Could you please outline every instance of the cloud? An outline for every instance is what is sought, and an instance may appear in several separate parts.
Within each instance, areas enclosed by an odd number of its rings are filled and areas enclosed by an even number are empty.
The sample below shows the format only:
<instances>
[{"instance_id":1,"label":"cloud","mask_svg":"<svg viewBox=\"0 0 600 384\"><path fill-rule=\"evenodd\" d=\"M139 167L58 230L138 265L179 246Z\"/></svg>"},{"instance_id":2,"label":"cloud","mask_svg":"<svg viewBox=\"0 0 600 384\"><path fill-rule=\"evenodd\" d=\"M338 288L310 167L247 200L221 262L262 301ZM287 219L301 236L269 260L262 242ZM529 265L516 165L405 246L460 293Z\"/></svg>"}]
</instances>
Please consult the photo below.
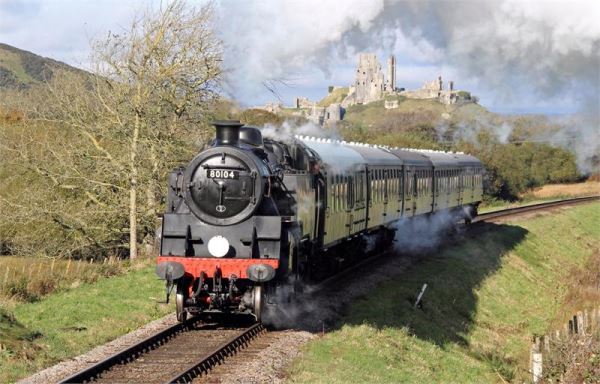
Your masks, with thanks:
<instances>
[{"instance_id":1,"label":"cloud","mask_svg":"<svg viewBox=\"0 0 600 384\"><path fill-rule=\"evenodd\" d=\"M120 31L124 28L128 28L136 12L149 4L141 0L124 1L114 0L105 0L96 2L64 0L43 1L37 0L0 0L0 41L41 55L63 61L69 64L87 68L90 51L90 40L104 36L109 30Z\"/></svg>"},{"instance_id":2,"label":"cloud","mask_svg":"<svg viewBox=\"0 0 600 384\"><path fill-rule=\"evenodd\" d=\"M395 0L327 2L310 1L301 3L266 0L258 4L229 1L219 3L221 35L226 45L225 63L233 73L229 83L231 93L243 101L261 93L263 82L275 79L285 79L308 67L318 69L328 76L337 65L354 61L354 55L362 50L397 54L399 65L399 79L410 84L410 74L402 73L403 67L417 75L439 68L456 75L456 84L477 84L485 94L508 105L542 105L564 111L565 99L581 112L574 135L585 138L587 153L598 153L600 144L597 132L600 124L600 2L578 1L528 2L512 0L498 1L459 1Z\"/></svg>"}]
</instances>

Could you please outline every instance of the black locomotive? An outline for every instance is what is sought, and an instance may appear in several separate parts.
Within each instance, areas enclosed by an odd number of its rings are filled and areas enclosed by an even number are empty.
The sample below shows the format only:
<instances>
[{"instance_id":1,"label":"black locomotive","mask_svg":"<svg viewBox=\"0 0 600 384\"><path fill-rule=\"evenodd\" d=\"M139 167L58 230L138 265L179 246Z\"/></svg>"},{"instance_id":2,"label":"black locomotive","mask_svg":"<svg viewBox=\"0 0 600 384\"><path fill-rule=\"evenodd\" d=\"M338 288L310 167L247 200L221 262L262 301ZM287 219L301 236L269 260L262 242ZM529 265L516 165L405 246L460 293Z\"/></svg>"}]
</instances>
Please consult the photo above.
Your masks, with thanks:
<instances>
[{"instance_id":1,"label":"black locomotive","mask_svg":"<svg viewBox=\"0 0 600 384\"><path fill-rule=\"evenodd\" d=\"M391 148L317 138L297 136L279 140L264 138L258 128L244 126L239 121L216 121L216 138L210 147L199 154L185 167L170 173L167 209L162 220L160 253L156 270L159 277L166 280L168 286L176 286L177 317L181 322L191 313L216 311L250 313L260 321L266 296L272 294L280 284L291 282L300 289L304 281L323 279L361 258L365 238L369 237L382 247L390 244L394 237L393 225L400 219L444 211L457 211L467 220L474 216L482 195L483 165L474 157L460 153Z\"/></svg>"}]
</instances>

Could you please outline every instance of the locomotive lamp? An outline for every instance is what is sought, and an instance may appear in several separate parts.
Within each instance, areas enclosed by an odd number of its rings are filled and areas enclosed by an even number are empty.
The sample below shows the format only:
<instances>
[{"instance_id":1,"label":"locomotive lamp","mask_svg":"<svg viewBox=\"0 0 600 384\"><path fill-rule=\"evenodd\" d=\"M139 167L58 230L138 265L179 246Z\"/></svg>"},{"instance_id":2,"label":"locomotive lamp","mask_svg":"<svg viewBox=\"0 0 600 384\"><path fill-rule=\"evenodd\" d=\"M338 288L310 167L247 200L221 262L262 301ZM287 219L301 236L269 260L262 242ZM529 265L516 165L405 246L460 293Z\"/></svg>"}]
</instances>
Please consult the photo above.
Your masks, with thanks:
<instances>
[{"instance_id":1,"label":"locomotive lamp","mask_svg":"<svg viewBox=\"0 0 600 384\"><path fill-rule=\"evenodd\" d=\"M230 245L228 240L222 236L218 235L211 238L207 244L208 250L211 255L215 257L224 257L229 251Z\"/></svg>"}]
</instances>

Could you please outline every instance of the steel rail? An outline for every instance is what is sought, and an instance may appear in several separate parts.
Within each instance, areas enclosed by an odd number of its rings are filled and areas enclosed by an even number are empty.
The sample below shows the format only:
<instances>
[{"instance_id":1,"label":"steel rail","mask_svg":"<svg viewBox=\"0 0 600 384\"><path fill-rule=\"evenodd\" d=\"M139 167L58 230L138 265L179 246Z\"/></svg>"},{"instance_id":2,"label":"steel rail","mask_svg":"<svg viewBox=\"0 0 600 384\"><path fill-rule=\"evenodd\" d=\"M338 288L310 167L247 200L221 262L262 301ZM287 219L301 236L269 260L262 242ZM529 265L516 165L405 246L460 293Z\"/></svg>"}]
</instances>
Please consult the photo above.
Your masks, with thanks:
<instances>
[{"instance_id":1,"label":"steel rail","mask_svg":"<svg viewBox=\"0 0 600 384\"><path fill-rule=\"evenodd\" d=\"M584 203L596 201L600 201L600 196L586 196L588 197L583 197L568 199L554 201L523 206L482 213L473 219L473 223L504 217L511 216L517 214L541 210L554 207L574 205Z\"/></svg>"},{"instance_id":2,"label":"steel rail","mask_svg":"<svg viewBox=\"0 0 600 384\"><path fill-rule=\"evenodd\" d=\"M115 366L130 363L142 355L165 344L182 333L191 330L198 321L196 317L183 322L171 326L139 342L132 346L118 352L97 363L62 380L59 384L76 383L90 383L101 377L101 375ZM233 337L191 365L186 367L167 383L182 383L189 382L198 376L209 371L212 367L218 364L244 347L254 338L266 331L262 324L255 324Z\"/></svg>"},{"instance_id":3,"label":"steel rail","mask_svg":"<svg viewBox=\"0 0 600 384\"><path fill-rule=\"evenodd\" d=\"M215 365L219 364L228 357L231 356L244 347L252 340L266 331L265 327L262 324L258 323L245 330L240 334L233 337L216 348L211 352L202 357L184 369L179 373L170 379L167 383L186 383L190 382L195 378L210 371Z\"/></svg>"},{"instance_id":4,"label":"steel rail","mask_svg":"<svg viewBox=\"0 0 600 384\"><path fill-rule=\"evenodd\" d=\"M81 371L59 382L60 384L75 383L88 383L99 377L102 373L108 370L115 365L124 364L133 361L141 355L150 351L164 344L177 335L190 329L199 320L192 318L183 323L179 323L171 326L125 349L120 351Z\"/></svg>"}]
</instances>

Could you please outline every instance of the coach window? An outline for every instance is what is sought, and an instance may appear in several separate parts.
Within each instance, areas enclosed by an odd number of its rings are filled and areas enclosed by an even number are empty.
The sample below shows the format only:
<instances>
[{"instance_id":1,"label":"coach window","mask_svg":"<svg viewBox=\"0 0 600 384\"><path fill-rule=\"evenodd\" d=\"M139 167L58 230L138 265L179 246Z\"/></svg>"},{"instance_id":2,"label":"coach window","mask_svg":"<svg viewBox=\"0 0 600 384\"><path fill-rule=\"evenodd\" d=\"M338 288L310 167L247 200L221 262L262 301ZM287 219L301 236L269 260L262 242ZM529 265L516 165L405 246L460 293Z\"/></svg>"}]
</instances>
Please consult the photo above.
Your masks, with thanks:
<instances>
[{"instance_id":1,"label":"coach window","mask_svg":"<svg viewBox=\"0 0 600 384\"><path fill-rule=\"evenodd\" d=\"M342 177L341 175L337 177L336 192L336 211L339 212L341 211L342 205L341 201L342 189L342 185L341 180L342 182Z\"/></svg>"},{"instance_id":2,"label":"coach window","mask_svg":"<svg viewBox=\"0 0 600 384\"><path fill-rule=\"evenodd\" d=\"M340 197L341 206L342 210L348 209L347 208L347 204L346 206L348 190L347 189L347 176L343 176L341 182L342 193Z\"/></svg>"},{"instance_id":3,"label":"coach window","mask_svg":"<svg viewBox=\"0 0 600 384\"><path fill-rule=\"evenodd\" d=\"M335 212L335 175L332 174L330 184L329 194L328 199L329 205L331 212Z\"/></svg>"},{"instance_id":4,"label":"coach window","mask_svg":"<svg viewBox=\"0 0 600 384\"><path fill-rule=\"evenodd\" d=\"M379 202L379 171L377 168L374 172L376 174L374 175L375 181L374 198L374 202L377 203Z\"/></svg>"},{"instance_id":5,"label":"coach window","mask_svg":"<svg viewBox=\"0 0 600 384\"><path fill-rule=\"evenodd\" d=\"M378 189L377 182L377 171L376 169L372 171L372 182L371 199L373 203L377 203L377 187Z\"/></svg>"},{"instance_id":6,"label":"coach window","mask_svg":"<svg viewBox=\"0 0 600 384\"><path fill-rule=\"evenodd\" d=\"M373 202L375 198L375 172L374 170L370 170L369 172L370 182L370 191L371 193L370 198L371 202Z\"/></svg>"},{"instance_id":7,"label":"coach window","mask_svg":"<svg viewBox=\"0 0 600 384\"><path fill-rule=\"evenodd\" d=\"M447 194L449 191L449 172L450 171L446 170L444 172L444 189Z\"/></svg>"},{"instance_id":8,"label":"coach window","mask_svg":"<svg viewBox=\"0 0 600 384\"><path fill-rule=\"evenodd\" d=\"M344 184L344 176L340 176L338 180L338 212L340 212L344 209L344 205L343 201L345 193Z\"/></svg>"},{"instance_id":9,"label":"coach window","mask_svg":"<svg viewBox=\"0 0 600 384\"><path fill-rule=\"evenodd\" d=\"M347 186L348 190L347 199L347 206L350 210L354 205L354 191L353 178L354 177L350 176L347 179L348 183Z\"/></svg>"},{"instance_id":10,"label":"coach window","mask_svg":"<svg viewBox=\"0 0 600 384\"><path fill-rule=\"evenodd\" d=\"M382 203L383 203L384 199L384 193L385 195L384 187L385 189L384 180L384 171L385 170L381 169L379 171L379 187L380 195L379 202Z\"/></svg>"},{"instance_id":11,"label":"coach window","mask_svg":"<svg viewBox=\"0 0 600 384\"><path fill-rule=\"evenodd\" d=\"M385 172L384 169L380 169L380 202L382 202L383 204L385 192L385 175L384 177Z\"/></svg>"}]
</instances>

